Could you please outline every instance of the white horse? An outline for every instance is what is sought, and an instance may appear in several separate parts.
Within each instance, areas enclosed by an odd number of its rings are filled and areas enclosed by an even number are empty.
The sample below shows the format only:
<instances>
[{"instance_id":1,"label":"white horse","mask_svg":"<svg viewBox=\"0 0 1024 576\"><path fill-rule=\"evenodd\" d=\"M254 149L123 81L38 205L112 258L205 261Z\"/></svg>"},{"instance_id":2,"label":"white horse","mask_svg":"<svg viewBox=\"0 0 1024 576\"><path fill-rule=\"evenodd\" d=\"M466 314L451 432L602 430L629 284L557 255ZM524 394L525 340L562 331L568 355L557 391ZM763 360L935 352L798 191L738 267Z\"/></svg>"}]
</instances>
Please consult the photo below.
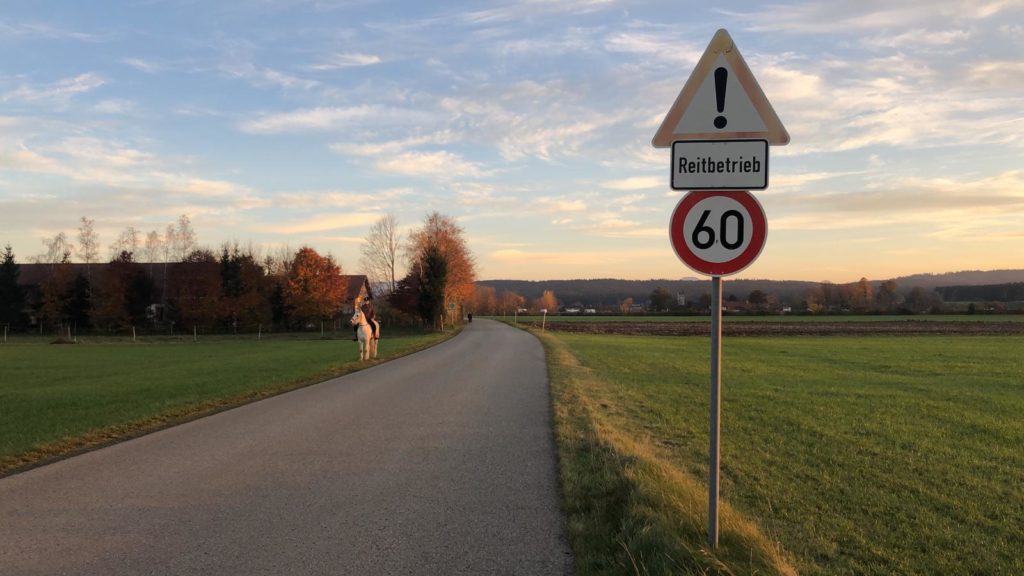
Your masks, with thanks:
<instances>
[{"instance_id":1,"label":"white horse","mask_svg":"<svg viewBox=\"0 0 1024 576\"><path fill-rule=\"evenodd\" d=\"M357 305L354 313L350 320L350 324L359 327L357 333L359 345L360 356L360 360L366 360L377 357L377 342L380 336L380 325L376 320L372 321L375 326L376 330L374 328L366 318L364 314ZM372 336L375 330L378 337Z\"/></svg>"}]
</instances>

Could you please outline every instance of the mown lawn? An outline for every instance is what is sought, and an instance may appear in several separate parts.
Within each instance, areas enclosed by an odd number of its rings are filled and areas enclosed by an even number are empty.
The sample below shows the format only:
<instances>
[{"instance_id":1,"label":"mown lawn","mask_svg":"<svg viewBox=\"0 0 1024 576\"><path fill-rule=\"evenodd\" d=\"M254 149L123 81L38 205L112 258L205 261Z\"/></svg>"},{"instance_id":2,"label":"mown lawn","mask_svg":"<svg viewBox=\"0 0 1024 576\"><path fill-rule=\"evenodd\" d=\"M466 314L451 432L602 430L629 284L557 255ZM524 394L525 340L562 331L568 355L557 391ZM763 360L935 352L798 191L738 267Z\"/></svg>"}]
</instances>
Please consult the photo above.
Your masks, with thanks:
<instances>
[{"instance_id":1,"label":"mown lawn","mask_svg":"<svg viewBox=\"0 0 1024 576\"><path fill-rule=\"evenodd\" d=\"M328 340L311 337L277 336L258 341L253 337L205 337L196 342L189 339L156 339L135 343L121 339L82 339L82 343L71 345L49 345L50 339L22 338L0 345L0 473L45 459L133 435L196 416L359 369L357 344L349 340ZM406 332L388 335L380 341L378 362L419 349L438 341L443 335Z\"/></svg>"},{"instance_id":2,"label":"mown lawn","mask_svg":"<svg viewBox=\"0 0 1024 576\"><path fill-rule=\"evenodd\" d=\"M724 567L708 559L701 528L705 525L708 436L708 338L626 337L549 333L543 337L548 346L559 431L563 477L574 544L603 537L612 543L597 551L592 541L581 574L614 574L616 564L630 572L755 573L854 574L1023 574L1024 570L1024 382L1024 337L770 337L725 339L723 365L722 449L723 544L717 554ZM608 524L604 536L584 528L583 519L600 520L602 507L628 519ZM645 560L646 568L633 569L637 556Z\"/></svg>"}]
</instances>

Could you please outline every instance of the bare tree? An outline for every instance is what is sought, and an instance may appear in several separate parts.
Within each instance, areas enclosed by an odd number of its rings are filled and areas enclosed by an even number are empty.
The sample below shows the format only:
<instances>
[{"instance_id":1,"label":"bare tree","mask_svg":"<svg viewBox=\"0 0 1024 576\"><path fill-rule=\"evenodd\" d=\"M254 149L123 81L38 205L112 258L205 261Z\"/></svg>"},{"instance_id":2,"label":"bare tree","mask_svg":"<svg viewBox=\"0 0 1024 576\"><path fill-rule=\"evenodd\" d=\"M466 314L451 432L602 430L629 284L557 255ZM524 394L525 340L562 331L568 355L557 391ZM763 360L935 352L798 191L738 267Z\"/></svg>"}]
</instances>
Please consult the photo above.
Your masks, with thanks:
<instances>
[{"instance_id":1,"label":"bare tree","mask_svg":"<svg viewBox=\"0 0 1024 576\"><path fill-rule=\"evenodd\" d=\"M281 245L271 249L267 255L263 258L264 267L268 276L286 276L291 268L296 253L297 252L288 245Z\"/></svg>"},{"instance_id":2,"label":"bare tree","mask_svg":"<svg viewBox=\"0 0 1024 576\"><path fill-rule=\"evenodd\" d=\"M263 247L249 239L241 249L242 255L250 257L255 262L260 262L263 258Z\"/></svg>"},{"instance_id":3,"label":"bare tree","mask_svg":"<svg viewBox=\"0 0 1024 576\"><path fill-rule=\"evenodd\" d=\"M473 305L473 310L476 314L485 315L494 315L499 311L499 307L496 288L489 286L483 286L478 284L476 287L475 297Z\"/></svg>"},{"instance_id":4,"label":"bare tree","mask_svg":"<svg viewBox=\"0 0 1024 576\"><path fill-rule=\"evenodd\" d=\"M386 285L388 294L395 291L397 285L396 272L396 265L401 247L401 238L397 231L398 221L394 215L389 214L379 219L371 228L361 249L362 257L359 265L374 283Z\"/></svg>"},{"instance_id":5,"label":"bare tree","mask_svg":"<svg viewBox=\"0 0 1024 576\"><path fill-rule=\"evenodd\" d=\"M140 234L138 230L132 226L128 226L120 235L117 240L109 246L111 260L115 259L123 252L128 252L134 254L137 252L139 245L139 238Z\"/></svg>"},{"instance_id":6,"label":"bare tree","mask_svg":"<svg viewBox=\"0 0 1024 576\"><path fill-rule=\"evenodd\" d=\"M159 232L154 229L147 234L143 251L144 259L151 264L157 261L160 257L162 247L162 243Z\"/></svg>"},{"instance_id":7,"label":"bare tree","mask_svg":"<svg viewBox=\"0 0 1024 576\"><path fill-rule=\"evenodd\" d=\"M98 235L94 229L94 221L83 216L80 220L79 233L78 237L79 241L79 254L86 266L87 276L91 283L91 264L97 261L99 256L99 240Z\"/></svg>"},{"instance_id":8,"label":"bare tree","mask_svg":"<svg viewBox=\"0 0 1024 576\"><path fill-rule=\"evenodd\" d=\"M68 262L75 249L74 245L69 242L65 233L61 232L50 239L44 239L43 243L46 248L46 252L34 258L37 263L41 263L56 264Z\"/></svg>"},{"instance_id":9,"label":"bare tree","mask_svg":"<svg viewBox=\"0 0 1024 576\"><path fill-rule=\"evenodd\" d=\"M177 234L175 226L172 224L168 224L165 229L164 233L164 237L162 245L163 256L163 260L165 264L177 256L175 247L177 243Z\"/></svg>"},{"instance_id":10,"label":"bare tree","mask_svg":"<svg viewBox=\"0 0 1024 576\"><path fill-rule=\"evenodd\" d=\"M513 313L524 306L526 301L524 297L519 295L513 291L505 290L499 295L499 304L503 314Z\"/></svg>"},{"instance_id":11,"label":"bare tree","mask_svg":"<svg viewBox=\"0 0 1024 576\"><path fill-rule=\"evenodd\" d=\"M197 245L195 232L188 216L183 213L178 219L176 228L174 234L174 248L178 260L182 262L191 252L195 250Z\"/></svg>"}]
</instances>

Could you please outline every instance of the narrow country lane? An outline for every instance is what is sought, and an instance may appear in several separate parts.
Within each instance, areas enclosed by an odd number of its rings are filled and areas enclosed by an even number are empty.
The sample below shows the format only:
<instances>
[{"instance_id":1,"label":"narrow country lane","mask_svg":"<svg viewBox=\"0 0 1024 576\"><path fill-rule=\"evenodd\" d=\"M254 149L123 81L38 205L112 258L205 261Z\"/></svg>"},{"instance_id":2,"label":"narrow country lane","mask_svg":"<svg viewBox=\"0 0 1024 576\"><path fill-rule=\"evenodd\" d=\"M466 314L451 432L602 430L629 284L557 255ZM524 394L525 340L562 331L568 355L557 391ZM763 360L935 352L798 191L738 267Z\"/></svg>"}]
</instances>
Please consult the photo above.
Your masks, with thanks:
<instances>
[{"instance_id":1,"label":"narrow country lane","mask_svg":"<svg viewBox=\"0 0 1024 576\"><path fill-rule=\"evenodd\" d=\"M354 575L569 574L571 563L559 498L544 351L534 337L496 322L477 320L459 336L436 347L376 367L0 480L0 572L11 575L228 574L350 574Z\"/></svg>"}]
</instances>

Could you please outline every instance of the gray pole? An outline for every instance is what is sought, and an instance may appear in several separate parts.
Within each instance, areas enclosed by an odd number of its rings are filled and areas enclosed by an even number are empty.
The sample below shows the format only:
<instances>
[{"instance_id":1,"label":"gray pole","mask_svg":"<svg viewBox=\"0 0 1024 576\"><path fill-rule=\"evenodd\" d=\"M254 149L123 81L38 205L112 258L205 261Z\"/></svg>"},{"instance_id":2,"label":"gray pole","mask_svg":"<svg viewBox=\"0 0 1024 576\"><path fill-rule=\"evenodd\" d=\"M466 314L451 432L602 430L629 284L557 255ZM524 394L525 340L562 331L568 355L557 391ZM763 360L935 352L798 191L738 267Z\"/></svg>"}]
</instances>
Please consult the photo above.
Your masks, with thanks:
<instances>
[{"instance_id":1,"label":"gray pole","mask_svg":"<svg viewBox=\"0 0 1024 576\"><path fill-rule=\"evenodd\" d=\"M710 398L710 440L709 463L709 496L708 545L713 550L717 548L719 537L718 514L720 459L721 344L722 326L722 277L712 276L711 335L710 376L711 393Z\"/></svg>"}]
</instances>

